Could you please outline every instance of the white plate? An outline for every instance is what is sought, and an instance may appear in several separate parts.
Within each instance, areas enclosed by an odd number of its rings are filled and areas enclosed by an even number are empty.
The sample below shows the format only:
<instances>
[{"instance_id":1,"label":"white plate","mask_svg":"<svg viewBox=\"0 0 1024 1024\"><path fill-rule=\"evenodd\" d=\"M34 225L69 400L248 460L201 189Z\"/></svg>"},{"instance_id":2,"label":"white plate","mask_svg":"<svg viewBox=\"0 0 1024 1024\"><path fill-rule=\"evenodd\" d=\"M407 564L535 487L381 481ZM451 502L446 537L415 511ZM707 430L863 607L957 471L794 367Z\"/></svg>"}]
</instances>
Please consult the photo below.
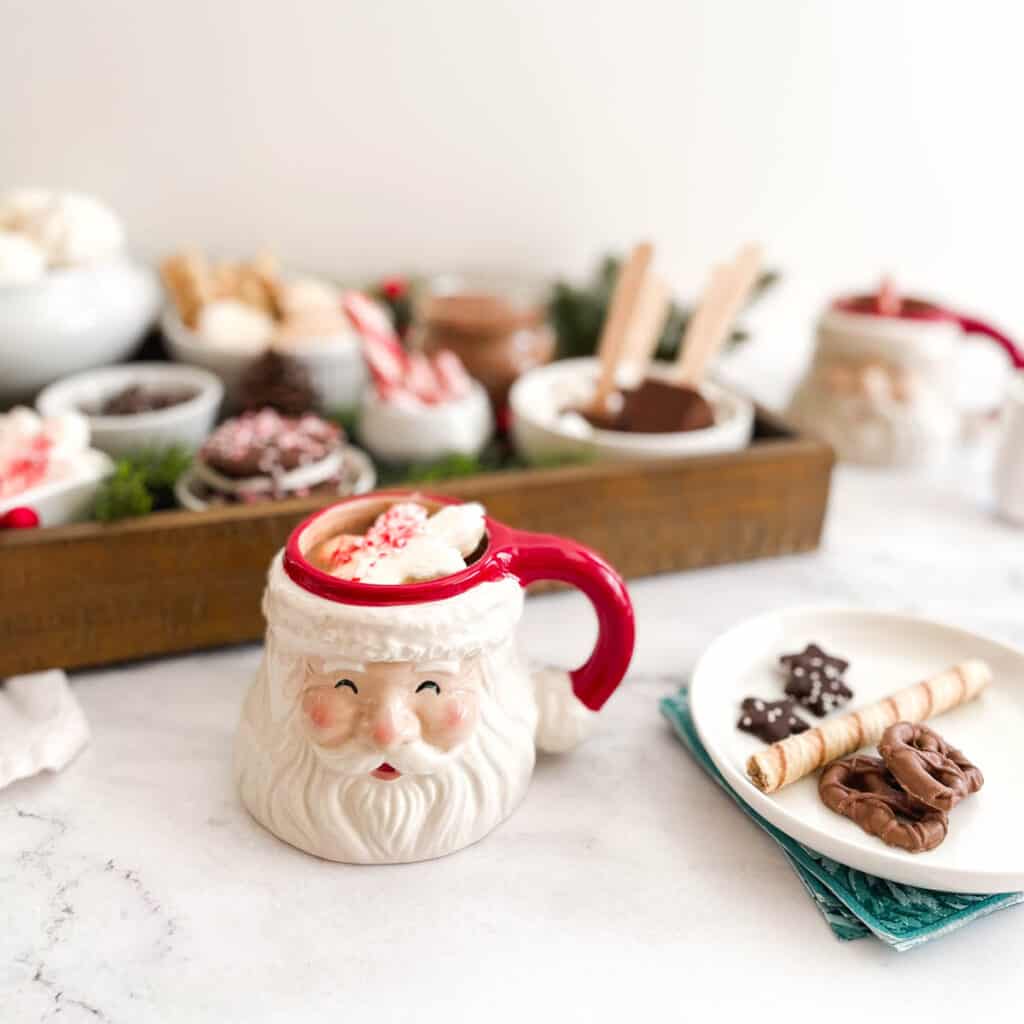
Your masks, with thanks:
<instances>
[{"instance_id":1,"label":"white plate","mask_svg":"<svg viewBox=\"0 0 1024 1024\"><path fill-rule=\"evenodd\" d=\"M736 792L763 817L796 840L841 863L893 881L945 891L983 894L1024 890L1024 773L1020 753L1024 743L1024 651L950 625L903 615L843 609L799 608L767 614L744 622L718 637L702 655L691 680L690 699L695 726L710 757ZM933 851L913 855L888 846L824 806L817 796L817 773L772 795L762 794L745 776L748 756L765 746L757 738L736 729L741 700L749 695L775 700L784 696L778 656L800 650L810 641L851 662L846 678L855 696L843 711L856 709L966 659L986 659L993 671L993 681L978 698L933 720L935 729L981 768L986 779L983 789L953 808L947 840ZM821 721L807 713L803 716L813 724Z\"/></svg>"}]
</instances>

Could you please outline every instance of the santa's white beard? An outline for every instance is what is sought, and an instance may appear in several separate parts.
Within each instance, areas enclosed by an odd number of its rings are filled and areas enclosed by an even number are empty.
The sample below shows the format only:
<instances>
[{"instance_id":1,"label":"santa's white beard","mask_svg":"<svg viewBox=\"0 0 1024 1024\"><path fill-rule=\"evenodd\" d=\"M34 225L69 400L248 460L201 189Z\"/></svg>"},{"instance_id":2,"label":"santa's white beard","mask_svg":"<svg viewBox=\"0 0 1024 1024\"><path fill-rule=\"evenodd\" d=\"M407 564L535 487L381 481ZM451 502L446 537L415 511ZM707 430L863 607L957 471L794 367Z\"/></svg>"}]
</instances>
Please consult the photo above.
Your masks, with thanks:
<instances>
[{"instance_id":1,"label":"santa's white beard","mask_svg":"<svg viewBox=\"0 0 1024 1024\"><path fill-rule=\"evenodd\" d=\"M236 745L236 773L243 801L256 819L285 841L324 858L351 863L392 863L422 860L453 852L480 839L513 811L526 791L534 764L537 711L530 682L515 659L504 660L500 673L485 657L479 721L471 738L429 775L404 774L396 780L379 780L366 773L348 774L338 771L330 754L316 750L303 729L297 707L277 721L271 717L266 664L247 702ZM495 695L496 686L503 690L500 702Z\"/></svg>"}]
</instances>

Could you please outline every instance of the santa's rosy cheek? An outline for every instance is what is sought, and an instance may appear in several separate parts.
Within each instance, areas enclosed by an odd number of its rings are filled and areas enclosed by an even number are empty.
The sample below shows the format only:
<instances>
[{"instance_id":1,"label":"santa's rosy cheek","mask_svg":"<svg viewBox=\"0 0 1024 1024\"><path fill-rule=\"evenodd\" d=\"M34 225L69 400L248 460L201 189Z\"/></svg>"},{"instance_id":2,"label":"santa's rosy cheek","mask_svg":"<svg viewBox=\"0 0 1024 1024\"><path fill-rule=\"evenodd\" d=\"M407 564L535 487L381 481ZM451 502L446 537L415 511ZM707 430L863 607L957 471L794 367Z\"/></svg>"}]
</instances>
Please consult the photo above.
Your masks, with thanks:
<instances>
[{"instance_id":1,"label":"santa's rosy cheek","mask_svg":"<svg viewBox=\"0 0 1024 1024\"><path fill-rule=\"evenodd\" d=\"M331 701L329 695L319 691L310 691L303 697L303 709L311 725L318 730L327 730L336 724Z\"/></svg>"},{"instance_id":2,"label":"santa's rosy cheek","mask_svg":"<svg viewBox=\"0 0 1024 1024\"><path fill-rule=\"evenodd\" d=\"M448 700L435 718L431 729L433 741L439 746L450 747L466 739L473 732L477 717L475 701L459 697Z\"/></svg>"}]
</instances>

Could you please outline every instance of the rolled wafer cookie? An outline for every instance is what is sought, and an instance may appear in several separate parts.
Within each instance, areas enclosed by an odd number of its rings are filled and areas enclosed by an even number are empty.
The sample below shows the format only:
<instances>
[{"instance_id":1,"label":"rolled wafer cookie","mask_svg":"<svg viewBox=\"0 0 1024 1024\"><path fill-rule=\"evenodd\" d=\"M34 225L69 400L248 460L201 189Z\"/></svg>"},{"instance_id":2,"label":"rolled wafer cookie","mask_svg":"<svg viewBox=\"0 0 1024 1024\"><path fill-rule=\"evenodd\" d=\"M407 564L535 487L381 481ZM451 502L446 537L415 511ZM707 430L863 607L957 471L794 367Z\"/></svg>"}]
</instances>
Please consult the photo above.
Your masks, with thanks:
<instances>
[{"instance_id":1,"label":"rolled wafer cookie","mask_svg":"<svg viewBox=\"0 0 1024 1024\"><path fill-rule=\"evenodd\" d=\"M976 697L991 680L991 668L983 661L971 660L951 668L933 677L901 690L871 705L827 721L819 726L776 743L748 759L747 775L761 792L772 793L799 780L828 763L868 745L875 745L888 727L900 721L917 723L940 714Z\"/></svg>"}]
</instances>

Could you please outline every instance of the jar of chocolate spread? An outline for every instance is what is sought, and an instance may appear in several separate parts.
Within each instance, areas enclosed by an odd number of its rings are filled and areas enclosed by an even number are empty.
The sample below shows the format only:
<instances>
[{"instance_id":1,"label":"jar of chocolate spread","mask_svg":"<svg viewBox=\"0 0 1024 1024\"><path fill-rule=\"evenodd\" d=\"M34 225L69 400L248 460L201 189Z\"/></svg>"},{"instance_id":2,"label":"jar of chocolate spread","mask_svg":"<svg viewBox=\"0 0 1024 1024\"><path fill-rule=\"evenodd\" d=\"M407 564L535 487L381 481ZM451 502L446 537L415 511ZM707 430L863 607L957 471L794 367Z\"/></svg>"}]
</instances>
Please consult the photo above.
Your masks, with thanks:
<instances>
[{"instance_id":1,"label":"jar of chocolate spread","mask_svg":"<svg viewBox=\"0 0 1024 1024\"><path fill-rule=\"evenodd\" d=\"M539 283L498 277L444 275L433 280L417 305L413 343L429 354L442 349L450 349L457 354L470 374L481 382L498 410L504 408L511 386L520 375L532 368L550 362L555 350L555 334L547 320L546 290Z\"/></svg>"}]
</instances>

